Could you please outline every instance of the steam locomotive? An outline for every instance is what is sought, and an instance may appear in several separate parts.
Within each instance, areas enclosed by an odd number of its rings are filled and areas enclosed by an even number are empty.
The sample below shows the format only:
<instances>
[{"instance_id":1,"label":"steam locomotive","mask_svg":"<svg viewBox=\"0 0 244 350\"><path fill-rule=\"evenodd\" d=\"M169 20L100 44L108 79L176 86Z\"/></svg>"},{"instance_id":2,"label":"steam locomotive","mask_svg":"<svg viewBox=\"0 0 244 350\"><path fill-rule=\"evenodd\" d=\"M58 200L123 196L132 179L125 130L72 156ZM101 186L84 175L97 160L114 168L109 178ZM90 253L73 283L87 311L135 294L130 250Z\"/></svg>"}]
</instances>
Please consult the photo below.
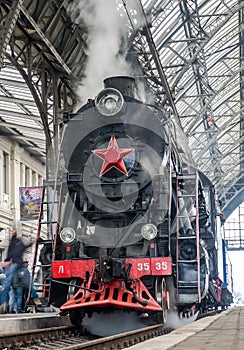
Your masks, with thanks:
<instances>
[{"instance_id":1,"label":"steam locomotive","mask_svg":"<svg viewBox=\"0 0 244 350\"><path fill-rule=\"evenodd\" d=\"M152 322L167 322L167 312L173 312L182 317L187 317L212 308L226 308L231 302L231 293L225 284L225 292L221 287L223 283L218 274L218 259L215 198L214 189L207 177L196 169L183 134L169 112L150 104L143 103L137 96L135 81L132 77L119 76L105 79L105 88L95 98L90 100L75 113L67 113L64 117L65 123L62 140L59 175L61 192L57 209L58 223L49 241L49 255L51 272L46 279L49 303L59 308L63 314L69 313L72 324L81 325L85 315L91 315L96 312L112 312L118 309L147 316ZM40 260L43 266L47 266L45 254L48 246L44 244L40 254Z\"/></svg>"}]
</instances>

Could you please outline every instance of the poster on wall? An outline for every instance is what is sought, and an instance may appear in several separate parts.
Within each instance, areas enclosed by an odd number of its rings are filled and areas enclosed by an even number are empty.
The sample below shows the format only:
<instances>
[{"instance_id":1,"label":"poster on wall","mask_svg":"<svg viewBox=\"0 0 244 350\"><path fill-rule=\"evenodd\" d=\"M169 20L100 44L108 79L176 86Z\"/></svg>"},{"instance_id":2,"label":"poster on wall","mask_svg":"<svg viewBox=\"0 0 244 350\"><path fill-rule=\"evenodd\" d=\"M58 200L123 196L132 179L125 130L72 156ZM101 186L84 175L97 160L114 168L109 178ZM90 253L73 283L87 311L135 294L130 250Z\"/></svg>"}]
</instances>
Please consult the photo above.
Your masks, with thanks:
<instances>
[{"instance_id":1,"label":"poster on wall","mask_svg":"<svg viewBox=\"0 0 244 350\"><path fill-rule=\"evenodd\" d=\"M41 199L42 187L21 187L19 188L20 208L20 220L30 220L37 219L39 214L41 202Z\"/></svg>"}]
</instances>

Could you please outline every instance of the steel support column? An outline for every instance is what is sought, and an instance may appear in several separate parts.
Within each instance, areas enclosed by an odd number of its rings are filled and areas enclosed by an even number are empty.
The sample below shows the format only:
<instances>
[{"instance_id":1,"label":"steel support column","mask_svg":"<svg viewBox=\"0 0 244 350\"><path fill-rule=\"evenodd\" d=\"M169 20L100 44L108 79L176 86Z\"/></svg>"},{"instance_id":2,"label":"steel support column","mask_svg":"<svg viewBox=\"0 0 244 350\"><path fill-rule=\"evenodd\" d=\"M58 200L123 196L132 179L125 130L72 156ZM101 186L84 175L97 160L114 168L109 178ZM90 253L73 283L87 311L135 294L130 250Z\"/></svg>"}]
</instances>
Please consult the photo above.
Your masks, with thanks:
<instances>
[{"instance_id":1,"label":"steel support column","mask_svg":"<svg viewBox=\"0 0 244 350\"><path fill-rule=\"evenodd\" d=\"M240 137L241 139L244 135L244 0L239 0L239 29L240 51ZM243 172L244 170L244 142L243 140L240 144L240 171Z\"/></svg>"}]
</instances>

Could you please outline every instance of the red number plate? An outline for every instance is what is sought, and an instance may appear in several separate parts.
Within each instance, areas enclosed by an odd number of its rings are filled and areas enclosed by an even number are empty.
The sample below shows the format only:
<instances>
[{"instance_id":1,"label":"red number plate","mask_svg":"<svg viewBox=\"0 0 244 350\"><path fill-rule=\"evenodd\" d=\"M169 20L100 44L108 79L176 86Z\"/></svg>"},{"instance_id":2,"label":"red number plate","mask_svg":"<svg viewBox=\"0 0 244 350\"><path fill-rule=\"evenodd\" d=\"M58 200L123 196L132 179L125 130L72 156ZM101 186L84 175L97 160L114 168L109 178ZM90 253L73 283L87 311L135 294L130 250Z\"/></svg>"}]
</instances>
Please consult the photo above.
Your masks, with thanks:
<instances>
[{"instance_id":1,"label":"red number plate","mask_svg":"<svg viewBox=\"0 0 244 350\"><path fill-rule=\"evenodd\" d=\"M61 261L56 261L52 262L52 277L55 278L67 278L71 277L71 261L69 260L63 260Z\"/></svg>"},{"instance_id":2,"label":"red number plate","mask_svg":"<svg viewBox=\"0 0 244 350\"><path fill-rule=\"evenodd\" d=\"M95 260L64 260L60 261L54 261L52 264L52 277L55 278L62 278L79 277L84 279L86 278L86 274L87 270L91 275L93 275L95 268L96 264Z\"/></svg>"},{"instance_id":3,"label":"red number plate","mask_svg":"<svg viewBox=\"0 0 244 350\"><path fill-rule=\"evenodd\" d=\"M172 262L170 257L156 257L154 258L133 258L125 259L125 263L126 269L128 268L129 264L131 264L130 273L130 277L133 278L139 278L145 275L171 275L172 273Z\"/></svg>"}]
</instances>

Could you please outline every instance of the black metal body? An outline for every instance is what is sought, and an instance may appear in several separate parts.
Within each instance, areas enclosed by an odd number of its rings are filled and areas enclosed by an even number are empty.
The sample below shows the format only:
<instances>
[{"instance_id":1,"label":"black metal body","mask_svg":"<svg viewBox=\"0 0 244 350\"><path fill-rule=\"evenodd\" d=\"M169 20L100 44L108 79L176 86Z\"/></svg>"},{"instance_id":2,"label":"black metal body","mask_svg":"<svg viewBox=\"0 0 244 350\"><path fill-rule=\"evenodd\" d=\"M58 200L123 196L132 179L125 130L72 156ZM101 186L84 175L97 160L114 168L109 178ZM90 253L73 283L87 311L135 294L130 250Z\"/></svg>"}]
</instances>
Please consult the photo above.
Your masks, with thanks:
<instances>
[{"instance_id":1,"label":"black metal body","mask_svg":"<svg viewBox=\"0 0 244 350\"><path fill-rule=\"evenodd\" d=\"M55 238L54 261L96 261L95 271L89 267L81 277L60 279L60 283L52 282L50 302L60 307L70 298L70 286L75 284L73 295L77 292L77 284L83 288L98 289L105 283L115 283L119 280L125 290L132 294L138 308L145 306L147 302L138 297L138 292L130 286L138 279L142 283L163 310L170 309L186 315L197 310L229 305L229 301L222 301L215 282L218 278L218 270L216 256L215 209L213 186L207 186L210 194L206 202L202 181L206 178L196 170L190 155L171 120L166 112L155 107L146 105L135 98L134 83L131 78L108 78L105 85L120 90L124 97L125 103L123 110L119 114L112 117L105 117L98 112L92 99L76 113L67 115L62 145L65 169L63 181L65 189L63 193L60 230L68 226L76 232L75 240L70 244L63 243L59 235ZM144 274L132 278L133 264L126 264L126 259L137 258L139 267L144 258L158 258L166 257L171 258L173 272L169 275ZM119 150L134 149L129 155L123 158L126 174L115 166L111 166L110 170L102 174L103 159L97 157L93 150L107 150L113 136L116 140ZM143 226L148 223L153 224L157 229L157 236L151 241L144 239L141 232ZM84 307L81 300L79 306L86 312L91 313L99 309L99 302ZM68 308L77 310L71 319L83 317L83 312L77 313L78 305L74 303ZM123 308L125 304L118 306ZM132 304L128 303L130 309Z\"/></svg>"}]
</instances>

